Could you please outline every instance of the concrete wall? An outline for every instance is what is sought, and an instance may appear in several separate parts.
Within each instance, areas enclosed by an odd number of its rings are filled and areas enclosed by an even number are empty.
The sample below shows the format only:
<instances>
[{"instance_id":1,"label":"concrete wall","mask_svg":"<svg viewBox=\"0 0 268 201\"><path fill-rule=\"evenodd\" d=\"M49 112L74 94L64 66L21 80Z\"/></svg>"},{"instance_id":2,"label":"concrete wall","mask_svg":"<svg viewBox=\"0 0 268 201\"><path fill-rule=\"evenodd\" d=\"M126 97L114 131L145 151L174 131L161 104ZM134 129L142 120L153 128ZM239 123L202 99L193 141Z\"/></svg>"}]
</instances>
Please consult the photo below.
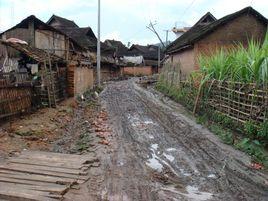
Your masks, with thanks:
<instances>
[{"instance_id":1,"label":"concrete wall","mask_svg":"<svg viewBox=\"0 0 268 201\"><path fill-rule=\"evenodd\" d=\"M122 75L137 76L141 75L144 76L152 75L153 73L153 67L151 66L141 66L139 67L122 67L121 70Z\"/></svg>"}]
</instances>

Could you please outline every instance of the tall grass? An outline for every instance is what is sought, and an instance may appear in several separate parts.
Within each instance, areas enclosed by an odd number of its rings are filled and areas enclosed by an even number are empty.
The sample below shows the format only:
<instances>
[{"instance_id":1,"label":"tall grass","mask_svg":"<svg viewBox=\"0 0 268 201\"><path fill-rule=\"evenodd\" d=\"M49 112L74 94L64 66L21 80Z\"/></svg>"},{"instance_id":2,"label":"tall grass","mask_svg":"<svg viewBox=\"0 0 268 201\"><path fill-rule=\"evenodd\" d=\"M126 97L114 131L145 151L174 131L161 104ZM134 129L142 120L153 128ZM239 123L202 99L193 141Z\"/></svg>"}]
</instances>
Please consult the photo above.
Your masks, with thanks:
<instances>
[{"instance_id":1,"label":"tall grass","mask_svg":"<svg viewBox=\"0 0 268 201\"><path fill-rule=\"evenodd\" d=\"M199 63L201 67L201 72L206 75L203 81L204 82L208 80L215 79L223 81L235 81L247 83L255 83L268 86L268 34L267 32L264 43L262 45L254 40L250 40L247 47L245 47L241 44L236 45L235 47L227 51L222 49L215 52L215 54L208 56L201 55L199 59Z\"/></svg>"}]
</instances>

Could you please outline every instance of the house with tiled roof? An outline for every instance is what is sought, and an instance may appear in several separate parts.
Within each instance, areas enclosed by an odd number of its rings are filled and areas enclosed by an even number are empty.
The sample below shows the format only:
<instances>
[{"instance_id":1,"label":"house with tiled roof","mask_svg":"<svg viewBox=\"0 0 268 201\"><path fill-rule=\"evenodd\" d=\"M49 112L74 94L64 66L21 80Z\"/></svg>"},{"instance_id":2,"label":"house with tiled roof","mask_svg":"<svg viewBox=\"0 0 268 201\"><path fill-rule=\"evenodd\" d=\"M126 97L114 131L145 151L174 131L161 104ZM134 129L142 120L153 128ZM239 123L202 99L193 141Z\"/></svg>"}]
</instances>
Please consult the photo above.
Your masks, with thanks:
<instances>
[{"instance_id":1,"label":"house with tiled roof","mask_svg":"<svg viewBox=\"0 0 268 201\"><path fill-rule=\"evenodd\" d=\"M74 21L61 17L54 15L48 20L47 24L63 32L68 36L75 41L80 45L88 50L90 55L93 59L94 71L94 77L96 77L97 53L97 39L94 33L90 27L79 27ZM102 81L105 81L117 76L119 76L120 72L120 70L116 62L113 53L114 55L114 49L102 42L101 43L101 77Z\"/></svg>"},{"instance_id":2,"label":"house with tiled roof","mask_svg":"<svg viewBox=\"0 0 268 201\"><path fill-rule=\"evenodd\" d=\"M39 49L43 51L60 57L63 61L60 67L62 66L68 70L68 94L72 96L85 92L88 88L93 87L93 67L92 69L93 57L89 53L89 49L73 37L71 37L58 26L54 27L42 21L33 15L21 20L21 22L0 34L0 38L5 41L6 40L12 39L12 41L21 41L29 46L28 49L34 49L35 51ZM10 66L13 70L18 71L22 68L30 72L32 70L27 67L32 65L31 61L25 60L25 53L23 54L14 48L6 48L2 45L0 45L0 66ZM64 21L64 23L77 29L77 26L74 22ZM15 67L11 65L16 63ZM73 69L69 67L73 65ZM38 71L42 70L40 67ZM23 62L20 64L21 59ZM56 67L54 68L58 71Z\"/></svg>"},{"instance_id":3,"label":"house with tiled roof","mask_svg":"<svg viewBox=\"0 0 268 201\"><path fill-rule=\"evenodd\" d=\"M167 62L180 66L181 73L186 76L185 77L194 71L199 70L198 59L201 54L210 55L220 48L227 49L233 48L235 44L241 43L245 46L247 46L249 40L253 39L260 42L264 40L267 29L268 22L266 18L250 6L246 8L217 20L211 13L207 13L192 27L167 47L166 52L169 56Z\"/></svg>"}]
</instances>

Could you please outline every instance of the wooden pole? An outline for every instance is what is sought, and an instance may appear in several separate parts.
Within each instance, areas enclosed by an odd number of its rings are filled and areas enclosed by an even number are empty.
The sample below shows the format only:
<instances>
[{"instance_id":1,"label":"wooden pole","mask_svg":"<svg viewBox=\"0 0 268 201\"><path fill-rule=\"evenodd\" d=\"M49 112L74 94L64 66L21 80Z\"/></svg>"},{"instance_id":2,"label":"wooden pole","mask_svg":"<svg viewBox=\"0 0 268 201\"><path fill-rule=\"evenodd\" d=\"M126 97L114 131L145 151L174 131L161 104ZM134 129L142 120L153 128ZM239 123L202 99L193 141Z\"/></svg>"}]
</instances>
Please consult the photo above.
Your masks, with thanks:
<instances>
[{"instance_id":1,"label":"wooden pole","mask_svg":"<svg viewBox=\"0 0 268 201\"><path fill-rule=\"evenodd\" d=\"M203 85L202 82L205 76L202 76L202 79L201 79L199 87L197 96L195 102L194 109L193 110L193 114L196 114L197 110L197 109L199 102L202 92Z\"/></svg>"},{"instance_id":2,"label":"wooden pole","mask_svg":"<svg viewBox=\"0 0 268 201\"><path fill-rule=\"evenodd\" d=\"M101 5L100 0L98 0L98 34L97 49L97 81L99 88L101 84L101 71L100 73L101 69L101 56L100 41L100 15L101 17L100 11L100 7Z\"/></svg>"}]
</instances>

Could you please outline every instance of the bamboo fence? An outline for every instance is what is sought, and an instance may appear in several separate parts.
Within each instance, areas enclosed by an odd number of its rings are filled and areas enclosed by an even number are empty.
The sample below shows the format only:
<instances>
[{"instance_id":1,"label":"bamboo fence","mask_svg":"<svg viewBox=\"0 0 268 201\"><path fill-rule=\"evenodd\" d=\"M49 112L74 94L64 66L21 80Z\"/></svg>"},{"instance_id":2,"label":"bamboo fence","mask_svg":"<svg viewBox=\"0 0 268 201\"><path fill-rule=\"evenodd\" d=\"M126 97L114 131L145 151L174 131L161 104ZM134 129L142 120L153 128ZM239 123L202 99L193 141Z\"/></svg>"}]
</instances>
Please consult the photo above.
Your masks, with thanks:
<instances>
[{"instance_id":1,"label":"bamboo fence","mask_svg":"<svg viewBox=\"0 0 268 201\"><path fill-rule=\"evenodd\" d=\"M268 116L268 89L263 86L259 86L256 84L250 83L252 84L247 84L236 82L221 82L216 80L214 81L208 82L207 87L209 87L208 100L208 105L212 107L217 111L233 119L243 123L247 121L252 121L256 123L261 123L267 120Z\"/></svg>"},{"instance_id":2,"label":"bamboo fence","mask_svg":"<svg viewBox=\"0 0 268 201\"><path fill-rule=\"evenodd\" d=\"M32 88L29 82L22 82L22 81L13 83L9 81L11 80L4 78L6 79L0 79L0 120L14 115L23 113L29 111L32 105ZM4 75L7 76L14 77L14 75L8 74L10 75L6 74Z\"/></svg>"},{"instance_id":3,"label":"bamboo fence","mask_svg":"<svg viewBox=\"0 0 268 201\"><path fill-rule=\"evenodd\" d=\"M185 98L189 101L196 100L194 112L199 110L200 101L202 101L202 106L212 108L218 112L229 117L230 118L239 122L244 123L248 121L251 121L257 124L261 123L268 120L268 88L264 86L258 85L255 83L251 83L249 84L236 82L224 81L216 81L218 80L209 81L204 85L202 90L198 90L201 80L199 77L186 80L181 73L180 64L171 64L169 63L164 66L160 76L160 80L169 88L186 89L183 91L187 91L187 94L185 94ZM196 94L197 90L199 92Z\"/></svg>"}]
</instances>

